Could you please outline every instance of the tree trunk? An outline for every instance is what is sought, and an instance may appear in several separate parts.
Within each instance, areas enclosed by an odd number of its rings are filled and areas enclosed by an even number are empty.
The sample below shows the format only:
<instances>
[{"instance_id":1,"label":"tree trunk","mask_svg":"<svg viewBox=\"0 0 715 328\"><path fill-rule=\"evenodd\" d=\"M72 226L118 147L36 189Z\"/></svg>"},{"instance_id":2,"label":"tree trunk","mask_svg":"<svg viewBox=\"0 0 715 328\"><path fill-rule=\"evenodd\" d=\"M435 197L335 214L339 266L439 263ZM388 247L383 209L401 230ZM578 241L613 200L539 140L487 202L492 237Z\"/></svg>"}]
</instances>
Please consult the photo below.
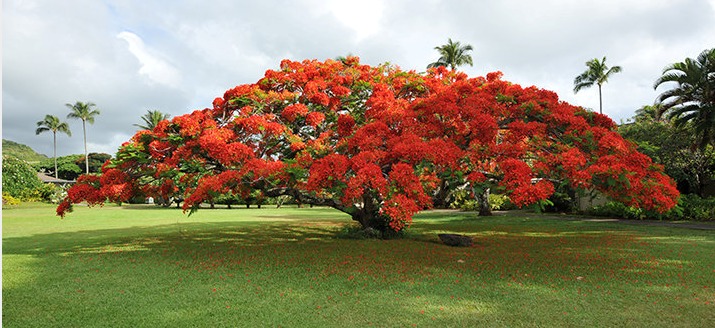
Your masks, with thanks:
<instances>
[{"instance_id":1,"label":"tree trunk","mask_svg":"<svg viewBox=\"0 0 715 328\"><path fill-rule=\"evenodd\" d=\"M86 174L89 174L88 154L87 149L86 133L85 120L82 120L83 124L83 130L84 142L85 158Z\"/></svg>"},{"instance_id":2,"label":"tree trunk","mask_svg":"<svg viewBox=\"0 0 715 328\"><path fill-rule=\"evenodd\" d=\"M483 192L478 192L473 189L474 195L475 193L475 198L478 203L479 207L479 216L491 216L492 214L491 207L489 202L490 188L486 188Z\"/></svg>"},{"instance_id":3,"label":"tree trunk","mask_svg":"<svg viewBox=\"0 0 715 328\"><path fill-rule=\"evenodd\" d=\"M433 198L433 204L434 208L443 209L448 208L449 206L447 199L449 197L450 193L449 187L449 183L446 179L442 179L439 187Z\"/></svg>"},{"instance_id":4,"label":"tree trunk","mask_svg":"<svg viewBox=\"0 0 715 328\"><path fill-rule=\"evenodd\" d=\"M602 107L602 93L601 86L602 85L598 84L599 94L599 113L602 114L603 114Z\"/></svg>"},{"instance_id":5,"label":"tree trunk","mask_svg":"<svg viewBox=\"0 0 715 328\"><path fill-rule=\"evenodd\" d=\"M358 222L364 230L369 228L374 229L383 233L389 229L389 223L385 217L381 217L379 213L379 208L376 204L380 201L376 199L368 192L363 193L363 206L352 213L350 213L353 220Z\"/></svg>"},{"instance_id":6,"label":"tree trunk","mask_svg":"<svg viewBox=\"0 0 715 328\"><path fill-rule=\"evenodd\" d=\"M53 131L53 142L54 154L53 152L55 177L57 180L58 176L57 162L56 149L56 131Z\"/></svg>"}]
</instances>

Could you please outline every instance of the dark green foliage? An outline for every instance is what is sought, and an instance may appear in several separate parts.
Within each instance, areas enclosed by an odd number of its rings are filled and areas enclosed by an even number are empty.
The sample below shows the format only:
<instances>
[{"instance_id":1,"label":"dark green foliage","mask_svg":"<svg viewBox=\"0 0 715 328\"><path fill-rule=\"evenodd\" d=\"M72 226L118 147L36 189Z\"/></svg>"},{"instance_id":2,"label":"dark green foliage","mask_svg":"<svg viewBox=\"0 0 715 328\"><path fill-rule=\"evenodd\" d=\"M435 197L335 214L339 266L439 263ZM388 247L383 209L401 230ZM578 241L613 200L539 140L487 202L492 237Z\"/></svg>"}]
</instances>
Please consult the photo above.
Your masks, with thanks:
<instances>
[{"instance_id":1,"label":"dark green foliage","mask_svg":"<svg viewBox=\"0 0 715 328\"><path fill-rule=\"evenodd\" d=\"M343 239L381 239L382 234L379 230L371 228L364 228L357 224L347 224L337 231L336 238Z\"/></svg>"},{"instance_id":2,"label":"dark green foliage","mask_svg":"<svg viewBox=\"0 0 715 328\"><path fill-rule=\"evenodd\" d=\"M243 201L240 197L231 193L227 193L225 194L221 194L214 198L214 204L225 205L226 205L230 208L231 206L241 204Z\"/></svg>"},{"instance_id":3,"label":"dark green foliage","mask_svg":"<svg viewBox=\"0 0 715 328\"><path fill-rule=\"evenodd\" d=\"M68 156L57 157L58 178L68 180L76 180L78 176L84 173L85 163L84 155L68 155ZM107 160L111 158L111 155L104 153L89 153L89 163L90 173L97 173L101 171L101 167ZM52 159L47 159L35 165L38 171L42 171L51 176L54 176L54 163Z\"/></svg>"},{"instance_id":4,"label":"dark green foliage","mask_svg":"<svg viewBox=\"0 0 715 328\"><path fill-rule=\"evenodd\" d=\"M565 184L560 184L556 189L554 193L550 196L548 200L551 204L546 204L543 210L547 212L571 213L576 207L575 201L576 199L576 192L569 187L569 186Z\"/></svg>"},{"instance_id":5,"label":"dark green foliage","mask_svg":"<svg viewBox=\"0 0 715 328\"><path fill-rule=\"evenodd\" d=\"M612 201L602 205L593 207L586 213L590 215L607 217L616 218L631 219L638 220L647 218L646 213L642 210L637 208L631 207L619 202Z\"/></svg>"},{"instance_id":6,"label":"dark green foliage","mask_svg":"<svg viewBox=\"0 0 715 328\"><path fill-rule=\"evenodd\" d=\"M652 158L655 162L664 166L665 173L675 180L681 193L694 193L704 197L705 187L715 179L715 148L711 145L701 148L692 147L696 142L697 135L691 124L677 125L671 122L657 119L659 110L653 106L646 106L638 111L632 122L619 126L619 132L623 137L635 142L638 146L638 150Z\"/></svg>"},{"instance_id":7,"label":"dark green foliage","mask_svg":"<svg viewBox=\"0 0 715 328\"><path fill-rule=\"evenodd\" d=\"M28 146L23 144L17 143L13 141L2 139L2 156L11 156L29 163L34 163L49 159L46 155L38 153Z\"/></svg>"},{"instance_id":8,"label":"dark green foliage","mask_svg":"<svg viewBox=\"0 0 715 328\"><path fill-rule=\"evenodd\" d=\"M678 218L678 217L672 218L678 220L676 219L699 221L715 221L715 197L702 198L696 195L682 195L679 204L682 209L682 217Z\"/></svg>"},{"instance_id":9,"label":"dark green foliage","mask_svg":"<svg viewBox=\"0 0 715 328\"><path fill-rule=\"evenodd\" d=\"M28 164L24 161L10 156L3 156L2 167L2 186L3 192L15 197L22 199L29 192L35 189L42 187L42 183L39 179L35 170Z\"/></svg>"},{"instance_id":10,"label":"dark green foliage","mask_svg":"<svg viewBox=\"0 0 715 328\"><path fill-rule=\"evenodd\" d=\"M704 198L691 194L683 194L681 197L677 206L667 213L661 215L656 213L646 211L628 206L619 202L609 202L601 206L597 206L588 211L588 214L592 215L619 218L640 220L641 219L654 219L678 221L684 220L695 221L715 221L715 197Z\"/></svg>"},{"instance_id":11,"label":"dark green foliage","mask_svg":"<svg viewBox=\"0 0 715 328\"><path fill-rule=\"evenodd\" d=\"M101 172L101 168L107 160L111 159L112 155L105 153L89 153L89 167L90 173L97 173ZM79 165L84 167L84 159L80 159Z\"/></svg>"}]
</instances>

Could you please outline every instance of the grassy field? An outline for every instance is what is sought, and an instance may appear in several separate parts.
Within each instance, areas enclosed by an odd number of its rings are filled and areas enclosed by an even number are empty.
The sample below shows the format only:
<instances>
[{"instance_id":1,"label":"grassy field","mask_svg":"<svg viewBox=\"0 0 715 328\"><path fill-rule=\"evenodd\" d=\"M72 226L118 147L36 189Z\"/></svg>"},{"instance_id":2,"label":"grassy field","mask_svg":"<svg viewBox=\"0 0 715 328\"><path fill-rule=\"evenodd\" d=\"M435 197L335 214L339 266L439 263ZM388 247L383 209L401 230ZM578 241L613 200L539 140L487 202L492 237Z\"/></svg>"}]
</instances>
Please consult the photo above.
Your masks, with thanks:
<instances>
[{"instance_id":1,"label":"grassy field","mask_svg":"<svg viewBox=\"0 0 715 328\"><path fill-rule=\"evenodd\" d=\"M548 219L532 214L516 214L484 218L456 212L427 212L418 216L407 238L396 240L349 240L334 237L350 219L341 213L321 208L203 210L188 218L180 210L138 206L87 209L77 205L75 213L60 221L50 205L26 204L2 211L2 327L477 327L563 326L570 327L711 327L715 321L715 231ZM476 246L469 248L450 248L439 243L436 234L444 231L472 235Z\"/></svg>"}]
</instances>

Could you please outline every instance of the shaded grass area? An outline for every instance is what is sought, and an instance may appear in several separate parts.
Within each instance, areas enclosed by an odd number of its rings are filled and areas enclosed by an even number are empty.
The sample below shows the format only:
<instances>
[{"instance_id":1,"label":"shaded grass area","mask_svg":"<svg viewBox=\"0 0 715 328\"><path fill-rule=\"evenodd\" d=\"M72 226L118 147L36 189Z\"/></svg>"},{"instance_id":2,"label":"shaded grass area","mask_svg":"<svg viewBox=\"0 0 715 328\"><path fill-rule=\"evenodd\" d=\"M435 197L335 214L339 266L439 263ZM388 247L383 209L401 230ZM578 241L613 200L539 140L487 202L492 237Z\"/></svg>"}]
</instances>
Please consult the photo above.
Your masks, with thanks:
<instances>
[{"instance_id":1,"label":"shaded grass area","mask_svg":"<svg viewBox=\"0 0 715 328\"><path fill-rule=\"evenodd\" d=\"M350 222L348 217L330 209L314 208L203 210L188 218L178 210L139 206L89 209L79 207L65 220L54 218L52 206L23 204L20 208L3 210L3 327L155 327L160 326L245 327L349 327L584 326L709 327L715 320L715 235L710 231L546 219L529 213L482 218L455 212L427 212L418 216L406 239L393 240L350 240L335 238L337 231ZM437 232L463 233L474 237L475 247L451 248L438 243Z\"/></svg>"}]
</instances>

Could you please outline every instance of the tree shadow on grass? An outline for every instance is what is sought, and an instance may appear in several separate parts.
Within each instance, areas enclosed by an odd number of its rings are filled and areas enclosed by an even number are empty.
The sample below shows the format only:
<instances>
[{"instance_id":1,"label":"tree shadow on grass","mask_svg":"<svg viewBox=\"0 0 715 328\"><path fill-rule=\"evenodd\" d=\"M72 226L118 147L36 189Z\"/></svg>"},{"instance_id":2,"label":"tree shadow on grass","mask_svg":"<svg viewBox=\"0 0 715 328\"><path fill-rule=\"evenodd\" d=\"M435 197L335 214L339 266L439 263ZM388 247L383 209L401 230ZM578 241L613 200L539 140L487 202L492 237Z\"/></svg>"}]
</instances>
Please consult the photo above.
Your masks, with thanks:
<instances>
[{"instance_id":1,"label":"tree shadow on grass","mask_svg":"<svg viewBox=\"0 0 715 328\"><path fill-rule=\"evenodd\" d=\"M303 242L307 240L325 242L330 240L338 225L321 222L317 222L313 225L307 224L291 224L252 222L203 222L201 223L180 223L147 227L132 227L117 229L104 229L42 234L20 237L13 237L3 238L3 254L26 254L24 255L63 253L81 249L89 249L103 247L108 247L146 240L153 240L153 244L159 246L166 242L186 241L205 242L215 244L224 243L239 246L247 246L264 245L268 243L290 243Z\"/></svg>"},{"instance_id":2,"label":"tree shadow on grass","mask_svg":"<svg viewBox=\"0 0 715 328\"><path fill-rule=\"evenodd\" d=\"M343 240L334 238L335 230L342 224L323 221L244 222L209 222L43 234L3 239L3 257L8 256L3 269L3 325L12 326L44 325L67 326L80 323L91 323L122 326L169 326L174 325L219 326L252 319L274 326L292 322L297 325L368 325L364 318L383 317L397 324L408 324L424 311L448 327L459 314L459 322L467 326L497 322L504 317L516 317L515 323L525 325L536 322L547 326L552 317L577 308L584 312L613 315L615 322L632 314L610 306L621 298L597 289L616 280L630 293L654 293L642 281L656 277L677 277L693 264L673 253L659 253L641 242L639 235L623 231L605 231L569 223L549 227L538 223L519 230L515 223L467 218L415 222L415 238L392 240ZM469 248L454 248L435 243L437 231L464 233L474 237L477 246ZM674 285L684 282L682 278L655 281L664 287L663 295L679 292ZM651 313L664 313L656 305L639 306L644 321L659 319ZM572 325L587 325L592 317L586 315L566 323ZM579 295L581 290L593 293L592 299ZM346 314L352 311L365 314L356 318ZM26 280L17 280L12 275L28 275ZM239 307L240 311L227 312L228 307Z\"/></svg>"}]
</instances>

